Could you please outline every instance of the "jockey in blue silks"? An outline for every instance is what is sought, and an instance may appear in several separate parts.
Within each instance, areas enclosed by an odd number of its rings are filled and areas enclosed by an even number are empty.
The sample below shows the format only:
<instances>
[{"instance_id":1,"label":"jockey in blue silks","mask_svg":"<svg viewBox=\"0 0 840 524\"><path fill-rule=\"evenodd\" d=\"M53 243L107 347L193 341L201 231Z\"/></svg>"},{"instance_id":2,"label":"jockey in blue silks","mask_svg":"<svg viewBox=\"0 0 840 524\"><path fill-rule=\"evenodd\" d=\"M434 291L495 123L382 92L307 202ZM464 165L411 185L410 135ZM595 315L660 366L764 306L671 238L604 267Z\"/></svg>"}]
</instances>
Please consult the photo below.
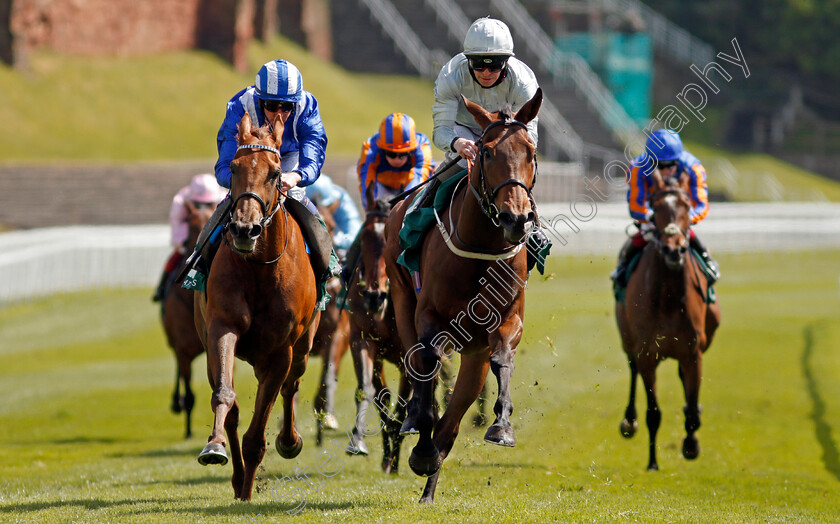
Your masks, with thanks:
<instances>
[{"instance_id":1,"label":"jockey in blue silks","mask_svg":"<svg viewBox=\"0 0 840 524\"><path fill-rule=\"evenodd\" d=\"M333 244L340 257L350 246L360 230L362 223L358 209L345 189L337 185L326 175L321 175L315 182L305 188L307 197L311 200L318 202L322 207L335 208L332 214L335 224L335 229L332 233Z\"/></svg>"},{"instance_id":2,"label":"jockey in blue silks","mask_svg":"<svg viewBox=\"0 0 840 524\"><path fill-rule=\"evenodd\" d=\"M215 165L215 176L220 186L230 189L231 177L230 165L238 149L238 125L247 111L253 125L260 127L270 124L279 113L285 115L285 124L280 147L281 161L280 189L294 199L304 204L320 222L315 206L306 198L304 188L317 180L324 162L327 139L315 96L304 90L300 71L291 63L280 58L266 63L259 69L254 84L238 92L227 102L224 120L217 134L218 159ZM221 223L228 207L223 201L209 221L207 231L211 245L217 245L221 237ZM328 248L308 245L309 250L315 249L324 254ZM325 281L330 275L315 275L319 282ZM330 259L336 258L333 252Z\"/></svg>"},{"instance_id":3,"label":"jockey in blue silks","mask_svg":"<svg viewBox=\"0 0 840 524\"><path fill-rule=\"evenodd\" d=\"M317 101L313 95L302 88L302 76L294 65L280 58L263 65L256 76L255 84L242 90L232 97L228 103L224 120L217 134L218 160L215 166L216 179L222 187L230 188L230 165L237 151L238 124L247 111L254 125L263 126L282 111L287 117L280 148L282 173L281 177L282 189L301 202L306 194L302 188L313 183L319 176L324 162L327 138L321 119Z\"/></svg>"},{"instance_id":4,"label":"jockey in blue silks","mask_svg":"<svg viewBox=\"0 0 840 524\"><path fill-rule=\"evenodd\" d=\"M690 225L694 225L702 221L708 214L709 207L706 172L699 160L684 148L679 133L666 129L657 129L646 140L645 152L634 158L626 175L629 185L627 196L629 212L639 231L626 241L620 252L617 267L610 277L622 287L626 286L628 265L636 255L640 253L656 233L652 218L653 211L648 208L648 200L653 190L653 171L658 168L663 179L671 177L679 178L684 171L688 174L689 186L689 196L692 202L690 213ZM719 278L719 267L693 229L689 229L689 245L700 254L711 272L709 285Z\"/></svg>"}]
</instances>

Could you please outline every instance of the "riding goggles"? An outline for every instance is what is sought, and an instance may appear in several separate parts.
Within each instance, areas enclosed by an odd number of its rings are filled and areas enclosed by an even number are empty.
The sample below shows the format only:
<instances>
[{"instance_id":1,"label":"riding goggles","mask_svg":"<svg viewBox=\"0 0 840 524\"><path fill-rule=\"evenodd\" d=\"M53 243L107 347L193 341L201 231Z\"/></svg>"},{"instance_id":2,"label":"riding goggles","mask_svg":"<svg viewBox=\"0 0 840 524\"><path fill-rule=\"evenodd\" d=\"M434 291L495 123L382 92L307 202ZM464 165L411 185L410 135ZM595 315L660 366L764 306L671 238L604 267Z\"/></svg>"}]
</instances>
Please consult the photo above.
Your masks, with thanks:
<instances>
[{"instance_id":1,"label":"riding goggles","mask_svg":"<svg viewBox=\"0 0 840 524\"><path fill-rule=\"evenodd\" d=\"M286 113L291 112L294 108L295 104L292 102L288 102L273 100L262 100L262 104L264 109L270 112L277 112L278 110Z\"/></svg>"},{"instance_id":2,"label":"riding goggles","mask_svg":"<svg viewBox=\"0 0 840 524\"><path fill-rule=\"evenodd\" d=\"M667 161L657 161L656 164L658 169L666 169L677 165L679 161L675 160L671 160Z\"/></svg>"},{"instance_id":3,"label":"riding goggles","mask_svg":"<svg viewBox=\"0 0 840 524\"><path fill-rule=\"evenodd\" d=\"M409 153L405 152L399 152L401 153L385 150L387 151L384 151L385 156L389 158L396 159L404 158L409 156Z\"/></svg>"},{"instance_id":4,"label":"riding goggles","mask_svg":"<svg viewBox=\"0 0 840 524\"><path fill-rule=\"evenodd\" d=\"M489 70L492 72L500 72L504 67L508 59L508 56L473 56L468 57L470 69L480 72L485 70Z\"/></svg>"}]
</instances>

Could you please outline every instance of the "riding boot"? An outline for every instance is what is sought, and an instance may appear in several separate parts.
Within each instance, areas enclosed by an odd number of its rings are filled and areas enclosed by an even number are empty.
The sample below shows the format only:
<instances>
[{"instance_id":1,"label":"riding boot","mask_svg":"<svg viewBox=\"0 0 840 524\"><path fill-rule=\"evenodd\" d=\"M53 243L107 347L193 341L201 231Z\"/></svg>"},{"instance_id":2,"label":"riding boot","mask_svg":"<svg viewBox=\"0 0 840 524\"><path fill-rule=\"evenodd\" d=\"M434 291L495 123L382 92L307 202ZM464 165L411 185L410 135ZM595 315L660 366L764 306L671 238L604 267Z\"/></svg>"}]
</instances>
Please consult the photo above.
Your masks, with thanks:
<instances>
[{"instance_id":1,"label":"riding boot","mask_svg":"<svg viewBox=\"0 0 840 524\"><path fill-rule=\"evenodd\" d=\"M162 272L161 277L152 299L155 302L159 302L163 300L172 284L172 275L181 263L184 257L182 253L175 249L167 261Z\"/></svg>"},{"instance_id":2,"label":"riding boot","mask_svg":"<svg viewBox=\"0 0 840 524\"><path fill-rule=\"evenodd\" d=\"M611 273L610 277L619 287L626 287L628 278L627 271L629 262L643 249L643 246L639 247L630 237L621 248L616 269Z\"/></svg>"},{"instance_id":3,"label":"riding boot","mask_svg":"<svg viewBox=\"0 0 840 524\"><path fill-rule=\"evenodd\" d=\"M701 257L708 267L709 271L707 273L708 281L708 285L713 285L720 277L720 271L718 263L712 258L708 250L695 233L690 236L690 247L699 253Z\"/></svg>"}]
</instances>

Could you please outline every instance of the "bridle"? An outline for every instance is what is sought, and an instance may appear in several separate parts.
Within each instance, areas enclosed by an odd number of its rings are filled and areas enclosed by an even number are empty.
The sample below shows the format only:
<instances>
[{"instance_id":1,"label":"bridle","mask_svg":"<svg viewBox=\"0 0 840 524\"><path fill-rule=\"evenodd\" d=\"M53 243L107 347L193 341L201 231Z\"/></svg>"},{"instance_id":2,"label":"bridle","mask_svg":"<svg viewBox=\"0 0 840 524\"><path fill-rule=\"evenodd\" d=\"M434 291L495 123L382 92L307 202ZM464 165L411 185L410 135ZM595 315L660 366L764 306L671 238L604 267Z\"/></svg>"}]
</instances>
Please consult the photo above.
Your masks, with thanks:
<instances>
[{"instance_id":1,"label":"bridle","mask_svg":"<svg viewBox=\"0 0 840 524\"><path fill-rule=\"evenodd\" d=\"M522 180L514 178L503 181L494 188L489 188L484 163L484 153L488 149L484 142L489 132L493 129L501 127L519 127L527 129L527 124L506 116L503 120L494 121L484 129L476 144L478 149L478 159L479 185L477 189L470 180L469 186L473 194L477 199L482 211L496 227L500 227L499 216L499 210L495 203L495 198L500 190L507 185L518 185L525 189L535 216L535 220L538 221L537 208L532 194L532 190L536 181L538 172L536 156L534 159L534 168L531 186L526 185Z\"/></svg>"},{"instance_id":2,"label":"bridle","mask_svg":"<svg viewBox=\"0 0 840 524\"><path fill-rule=\"evenodd\" d=\"M262 217L259 222L261 229L261 234L270 226L276 213L282 208L286 223L286 233L284 246L279 256L269 261L259 261L249 258L245 259L256 264L269 265L277 262L284 254L287 248L290 234L289 227L288 213L283 205L281 197L290 198L288 194L282 192L279 177L275 187L275 194L271 201L277 201L274 207L269 213L269 205L256 193L249 191L243 192L236 196L231 205L227 222L226 229L232 220L234 212L239 201L248 198L252 198L256 200L260 206ZM241 150L265 150L277 154L279 161L283 157L278 149L270 146L259 144L244 144L237 147L237 152ZM231 250L244 258L245 255L234 248ZM231 247L227 239L227 235L224 235L225 243Z\"/></svg>"},{"instance_id":3,"label":"bridle","mask_svg":"<svg viewBox=\"0 0 840 524\"><path fill-rule=\"evenodd\" d=\"M659 253L663 255L663 245L660 237L662 233L672 236L682 233L686 242L680 247L679 251L681 258L686 253L690 234L688 228L683 228L679 226L674 222L669 223L665 228L661 230L655 226L655 223L651 217L651 222L653 223L657 233L654 238L653 243ZM654 208L653 203L661 199L670 195L679 196L684 196L688 199L688 194L682 189L664 189L652 194L648 199L648 205L650 209Z\"/></svg>"}]
</instances>

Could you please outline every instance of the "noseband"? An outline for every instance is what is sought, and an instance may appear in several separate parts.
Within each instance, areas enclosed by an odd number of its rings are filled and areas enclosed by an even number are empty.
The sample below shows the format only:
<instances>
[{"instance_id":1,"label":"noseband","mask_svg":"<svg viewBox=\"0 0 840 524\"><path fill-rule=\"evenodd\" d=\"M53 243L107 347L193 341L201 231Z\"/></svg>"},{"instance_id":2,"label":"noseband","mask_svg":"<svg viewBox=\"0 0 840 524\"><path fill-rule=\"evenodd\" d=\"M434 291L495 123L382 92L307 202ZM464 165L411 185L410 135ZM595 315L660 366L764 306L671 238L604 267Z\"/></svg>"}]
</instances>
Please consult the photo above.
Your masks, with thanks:
<instances>
[{"instance_id":1,"label":"noseband","mask_svg":"<svg viewBox=\"0 0 840 524\"><path fill-rule=\"evenodd\" d=\"M484 143L489 131L498 127L519 127L527 129L526 124L508 117L503 120L494 121L484 129L477 143L478 148L479 188L474 187L470 180L469 186L478 201L482 211L496 227L500 227L499 216L499 210L495 203L495 199L501 189L508 185L518 185L525 189L536 218L537 210L532 194L532 190L536 181L537 173L537 162L535 156L533 178L530 187L521 180L515 178L504 181L494 188L489 188L484 163L484 153L487 148Z\"/></svg>"}]
</instances>

